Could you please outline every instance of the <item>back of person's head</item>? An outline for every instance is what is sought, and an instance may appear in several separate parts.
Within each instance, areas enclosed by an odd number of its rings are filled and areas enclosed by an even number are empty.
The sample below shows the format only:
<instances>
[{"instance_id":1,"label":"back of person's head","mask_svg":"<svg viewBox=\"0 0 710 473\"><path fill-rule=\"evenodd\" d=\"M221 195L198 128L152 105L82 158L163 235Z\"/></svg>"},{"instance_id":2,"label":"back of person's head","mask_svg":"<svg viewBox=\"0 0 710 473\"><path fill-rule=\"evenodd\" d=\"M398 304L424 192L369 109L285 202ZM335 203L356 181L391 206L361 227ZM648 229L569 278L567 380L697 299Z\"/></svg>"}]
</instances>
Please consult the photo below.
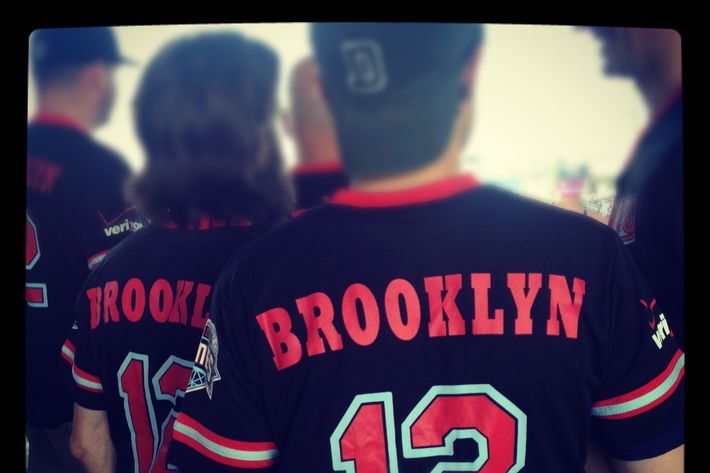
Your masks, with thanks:
<instances>
[{"instance_id":1,"label":"back of person's head","mask_svg":"<svg viewBox=\"0 0 710 473\"><path fill-rule=\"evenodd\" d=\"M290 199L281 170L281 159L272 129L278 68L278 60L272 48L233 32L202 34L177 40L167 46L152 60L143 77L135 101L135 120L139 137L147 155L146 167L132 187L132 197L141 209L151 220L159 223L170 222L182 225L192 222L205 214L213 218L252 221L255 225L269 227L284 220L289 211Z\"/></svg>"},{"instance_id":2,"label":"back of person's head","mask_svg":"<svg viewBox=\"0 0 710 473\"><path fill-rule=\"evenodd\" d=\"M603 44L602 50L605 74L612 76L625 76L644 81L652 81L658 77L662 77L669 73L669 69L675 66L680 70L681 51L680 36L677 31L670 29L619 27L589 27L595 35Z\"/></svg>"},{"instance_id":3,"label":"back of person's head","mask_svg":"<svg viewBox=\"0 0 710 473\"><path fill-rule=\"evenodd\" d=\"M433 162L447 149L462 105L470 97L470 81L461 80L464 71L473 64L483 37L482 25L475 24L436 24L332 23L312 25L311 37L327 101L335 121L343 164L349 174L360 179L392 176L419 169Z\"/></svg>"},{"instance_id":4,"label":"back of person's head","mask_svg":"<svg viewBox=\"0 0 710 473\"><path fill-rule=\"evenodd\" d=\"M288 118L288 127L297 142L299 150L299 160L304 163L328 161L333 161L339 159L339 153L334 123L320 87L317 64L314 58L309 57L300 61L292 70L289 85L290 107Z\"/></svg>"},{"instance_id":5,"label":"back of person's head","mask_svg":"<svg viewBox=\"0 0 710 473\"><path fill-rule=\"evenodd\" d=\"M88 107L93 125L105 123L108 119L115 95L113 73L114 66L132 62L121 56L113 30L107 27L82 27L80 28L40 29L33 32L31 36L31 55L30 59L33 75L40 101L46 100L48 94L64 96L63 103L71 107Z\"/></svg>"}]
</instances>

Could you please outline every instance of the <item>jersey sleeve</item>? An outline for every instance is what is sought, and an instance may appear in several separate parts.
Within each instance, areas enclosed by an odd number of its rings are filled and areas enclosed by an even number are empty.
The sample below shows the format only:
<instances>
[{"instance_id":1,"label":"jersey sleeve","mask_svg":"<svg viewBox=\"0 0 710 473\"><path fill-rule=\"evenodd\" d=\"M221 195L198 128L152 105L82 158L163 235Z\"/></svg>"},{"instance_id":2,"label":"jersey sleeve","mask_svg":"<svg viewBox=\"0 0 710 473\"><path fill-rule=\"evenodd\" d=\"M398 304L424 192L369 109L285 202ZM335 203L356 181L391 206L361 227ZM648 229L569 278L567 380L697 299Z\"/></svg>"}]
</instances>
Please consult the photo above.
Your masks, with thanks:
<instances>
[{"instance_id":1,"label":"jersey sleeve","mask_svg":"<svg viewBox=\"0 0 710 473\"><path fill-rule=\"evenodd\" d=\"M278 452L267 422L258 374L257 360L244 322L245 314L242 295L237 284L227 283L234 278L224 273L215 286L210 312L210 318L206 324L196 357L192 375L178 416L174 424L173 437L167 463L177 466L180 472L223 471L227 472L244 471L271 471L277 460Z\"/></svg>"},{"instance_id":2,"label":"jersey sleeve","mask_svg":"<svg viewBox=\"0 0 710 473\"><path fill-rule=\"evenodd\" d=\"M125 198L124 188L130 176L128 168L111 161L96 179L87 184L84 195L80 199L78 211L78 224L74 231L76 236L77 254L91 271L97 264L101 262L110 249L126 237L143 227L145 223L144 218L134 205L129 204Z\"/></svg>"},{"instance_id":3,"label":"jersey sleeve","mask_svg":"<svg viewBox=\"0 0 710 473\"><path fill-rule=\"evenodd\" d=\"M92 288L90 276L77 296L75 307L76 320L69 335L62 348L62 355L67 362L71 361L71 387L72 395L76 403L87 409L100 410L106 410L102 381L100 377L102 372L100 364L101 359L95 351L96 342L92 339L91 322L91 310L98 310L97 288Z\"/></svg>"},{"instance_id":4,"label":"jersey sleeve","mask_svg":"<svg viewBox=\"0 0 710 473\"><path fill-rule=\"evenodd\" d=\"M683 380L685 355L678 347L670 324L648 289L632 258L619 239L615 236L610 281L610 323L611 339L601 378L601 385L592 408L592 428L610 456L625 461L629 461L655 457L684 444L684 385Z\"/></svg>"}]
</instances>

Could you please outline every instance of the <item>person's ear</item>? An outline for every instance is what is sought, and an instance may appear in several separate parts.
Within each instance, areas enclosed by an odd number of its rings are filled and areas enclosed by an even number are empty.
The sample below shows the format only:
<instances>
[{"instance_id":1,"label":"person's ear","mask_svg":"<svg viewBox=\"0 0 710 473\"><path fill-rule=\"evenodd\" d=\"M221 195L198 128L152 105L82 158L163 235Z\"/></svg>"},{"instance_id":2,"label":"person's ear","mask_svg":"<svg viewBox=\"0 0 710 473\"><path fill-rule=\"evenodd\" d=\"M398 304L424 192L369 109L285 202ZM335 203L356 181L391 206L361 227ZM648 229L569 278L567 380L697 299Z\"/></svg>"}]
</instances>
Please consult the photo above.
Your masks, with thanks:
<instances>
[{"instance_id":1,"label":"person's ear","mask_svg":"<svg viewBox=\"0 0 710 473\"><path fill-rule=\"evenodd\" d=\"M85 67L81 74L81 81L82 85L85 90L93 90L102 92L109 86L110 80L110 69L106 64L97 61L86 66Z\"/></svg>"},{"instance_id":2,"label":"person's ear","mask_svg":"<svg viewBox=\"0 0 710 473\"><path fill-rule=\"evenodd\" d=\"M461 73L460 92L460 97L462 101L468 100L471 94L477 73L481 55L482 47L476 47L467 62Z\"/></svg>"}]
</instances>

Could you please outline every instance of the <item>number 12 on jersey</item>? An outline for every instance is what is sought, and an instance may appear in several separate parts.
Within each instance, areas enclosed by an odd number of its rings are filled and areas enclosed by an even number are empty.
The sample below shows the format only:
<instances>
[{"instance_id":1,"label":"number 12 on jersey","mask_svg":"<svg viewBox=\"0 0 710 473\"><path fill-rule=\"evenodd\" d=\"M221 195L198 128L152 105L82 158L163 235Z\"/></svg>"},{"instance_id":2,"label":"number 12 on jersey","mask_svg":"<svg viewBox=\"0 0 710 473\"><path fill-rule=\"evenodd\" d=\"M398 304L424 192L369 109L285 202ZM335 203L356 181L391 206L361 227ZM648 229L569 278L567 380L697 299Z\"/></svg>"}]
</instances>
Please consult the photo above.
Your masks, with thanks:
<instances>
[{"instance_id":1,"label":"number 12 on jersey","mask_svg":"<svg viewBox=\"0 0 710 473\"><path fill-rule=\"evenodd\" d=\"M458 439L471 439L478 444L478 457L470 462L439 462L431 472L466 471L485 473L516 473L525 466L527 417L517 406L489 384L473 384L469 385L433 386L407 416L401 426L401 435L404 458L411 459L454 455L454 442ZM331 451L334 470L350 473L398 473L399 469L397 460L393 400L391 391L359 395L355 397L330 438Z\"/></svg>"}]
</instances>

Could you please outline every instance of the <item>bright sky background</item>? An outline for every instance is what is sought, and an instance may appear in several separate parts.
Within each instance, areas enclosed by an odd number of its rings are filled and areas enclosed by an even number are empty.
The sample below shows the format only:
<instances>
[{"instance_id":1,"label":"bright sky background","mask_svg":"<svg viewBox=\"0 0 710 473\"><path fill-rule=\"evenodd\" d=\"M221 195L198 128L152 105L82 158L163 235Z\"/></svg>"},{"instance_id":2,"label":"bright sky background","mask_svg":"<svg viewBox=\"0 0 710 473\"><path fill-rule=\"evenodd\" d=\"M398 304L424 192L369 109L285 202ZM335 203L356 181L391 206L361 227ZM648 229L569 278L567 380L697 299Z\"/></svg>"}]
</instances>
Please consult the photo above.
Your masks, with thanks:
<instances>
[{"instance_id":1,"label":"bright sky background","mask_svg":"<svg viewBox=\"0 0 710 473\"><path fill-rule=\"evenodd\" d=\"M481 180L498 182L533 197L549 200L554 187L553 181L559 161L574 166L586 162L592 175L616 176L647 119L647 112L634 85L628 79L610 79L603 76L599 44L588 32L571 27L559 26L487 25L485 45L480 63L477 88L474 92L475 108L474 128L469 143L464 151L464 167L475 172ZM236 29L275 48L280 56L279 102L282 109L288 106L286 89L288 74L295 63L310 53L307 23L283 23L275 24L199 25L121 27L115 28L122 53L135 60L139 65L119 68L117 74L118 97L110 122L97 131L97 138L121 152L136 171L143 166L144 156L133 127L131 103L144 67L158 50L173 38L206 30ZM283 151L289 166L296 161L291 141L281 133ZM31 75L28 87L28 119L35 111L34 86Z\"/></svg>"}]
</instances>

